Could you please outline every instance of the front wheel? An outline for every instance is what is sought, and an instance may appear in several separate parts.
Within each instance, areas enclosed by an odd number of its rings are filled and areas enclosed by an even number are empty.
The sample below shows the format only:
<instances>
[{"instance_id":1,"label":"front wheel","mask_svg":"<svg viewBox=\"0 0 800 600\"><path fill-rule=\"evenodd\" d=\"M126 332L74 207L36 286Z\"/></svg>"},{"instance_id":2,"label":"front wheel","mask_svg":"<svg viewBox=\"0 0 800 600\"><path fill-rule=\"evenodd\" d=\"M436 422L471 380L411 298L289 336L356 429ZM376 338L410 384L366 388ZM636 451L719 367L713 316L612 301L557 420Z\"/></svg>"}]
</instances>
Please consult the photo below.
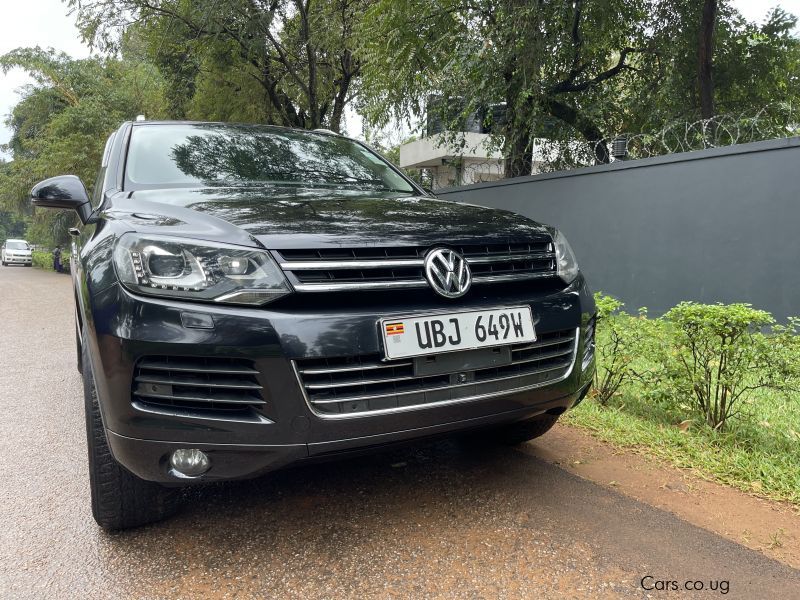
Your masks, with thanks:
<instances>
[{"instance_id":1,"label":"front wheel","mask_svg":"<svg viewBox=\"0 0 800 600\"><path fill-rule=\"evenodd\" d=\"M178 509L178 491L136 477L116 462L110 451L100 412L96 388L85 343L82 358L86 423L92 511L95 521L106 530L120 530L139 526L161 520L173 514Z\"/></svg>"}]
</instances>

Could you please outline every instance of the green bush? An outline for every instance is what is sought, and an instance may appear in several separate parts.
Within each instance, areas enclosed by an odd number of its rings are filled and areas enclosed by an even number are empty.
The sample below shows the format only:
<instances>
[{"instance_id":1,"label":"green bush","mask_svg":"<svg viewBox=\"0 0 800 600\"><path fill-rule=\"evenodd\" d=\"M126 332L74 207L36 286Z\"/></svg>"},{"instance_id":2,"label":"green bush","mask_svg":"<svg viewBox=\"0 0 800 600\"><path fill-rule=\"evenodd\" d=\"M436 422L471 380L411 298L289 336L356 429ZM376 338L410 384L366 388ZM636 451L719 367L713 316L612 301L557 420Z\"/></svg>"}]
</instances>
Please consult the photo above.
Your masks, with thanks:
<instances>
[{"instance_id":1,"label":"green bush","mask_svg":"<svg viewBox=\"0 0 800 600\"><path fill-rule=\"evenodd\" d=\"M32 265L35 267L50 271L54 271L53 256L52 252L36 250L32 252ZM70 256L67 252L62 252L61 260L64 273L70 271Z\"/></svg>"},{"instance_id":2,"label":"green bush","mask_svg":"<svg viewBox=\"0 0 800 600\"><path fill-rule=\"evenodd\" d=\"M596 402L586 402L564 418L570 423L593 431L596 436L622 446L642 448L677 465L762 496L800 504L800 413L797 409L800 384L800 318L790 319L787 325L777 325L770 314L742 304L724 305L680 304L659 319L649 319L644 309L636 316L626 315L620 301L598 294Z\"/></svg>"},{"instance_id":3,"label":"green bush","mask_svg":"<svg viewBox=\"0 0 800 600\"><path fill-rule=\"evenodd\" d=\"M646 328L643 322L646 318L646 312L641 312L639 316L635 317L622 312L624 304L616 298L599 292L594 295L597 308L596 349L598 357L594 383L594 397L601 405L606 405L622 386L634 376L633 364L644 342Z\"/></svg>"},{"instance_id":4,"label":"green bush","mask_svg":"<svg viewBox=\"0 0 800 600\"><path fill-rule=\"evenodd\" d=\"M695 408L712 429L722 430L730 418L740 412L741 407L755 391L764 388L781 389L785 383L782 377L786 366L780 352L776 351L770 338L762 333L763 328L774 326L774 320L768 312L755 309L749 304L711 305L683 302L666 313L662 319L669 325L669 353L664 358L664 375L680 397L691 398Z\"/></svg>"},{"instance_id":5,"label":"green bush","mask_svg":"<svg viewBox=\"0 0 800 600\"><path fill-rule=\"evenodd\" d=\"M606 405L614 395L624 391L632 391L649 402L654 413L694 412L713 430L722 431L730 419L742 414L746 407L752 407L759 391L767 388L782 392L800 390L800 319L791 319L786 327L776 325L772 316L747 304L711 305L683 302L658 319L648 319L645 308L636 317L622 312L623 303L613 297L595 294L598 310L597 343L598 360L594 396L601 405Z\"/></svg>"},{"instance_id":6,"label":"green bush","mask_svg":"<svg viewBox=\"0 0 800 600\"><path fill-rule=\"evenodd\" d=\"M46 270L53 270L53 258L52 253L48 252L40 251L32 251L32 263L34 267L40 268Z\"/></svg>"}]
</instances>

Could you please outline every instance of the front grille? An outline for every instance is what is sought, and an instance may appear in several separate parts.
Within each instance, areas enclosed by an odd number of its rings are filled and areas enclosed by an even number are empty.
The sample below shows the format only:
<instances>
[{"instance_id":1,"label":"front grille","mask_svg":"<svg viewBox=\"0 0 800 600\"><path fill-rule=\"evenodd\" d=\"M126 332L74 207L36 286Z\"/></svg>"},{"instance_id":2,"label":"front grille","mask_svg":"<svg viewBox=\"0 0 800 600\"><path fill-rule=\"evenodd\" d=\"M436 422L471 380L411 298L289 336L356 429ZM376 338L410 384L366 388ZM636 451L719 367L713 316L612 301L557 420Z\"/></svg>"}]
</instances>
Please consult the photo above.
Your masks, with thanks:
<instances>
[{"instance_id":1,"label":"front grille","mask_svg":"<svg viewBox=\"0 0 800 600\"><path fill-rule=\"evenodd\" d=\"M398 288L423 288L429 286L423 275L424 258L430 247L394 247L390 248L310 249L275 251L277 260L296 290L300 292L320 292L362 290L376 290ZM473 274L473 282L477 284L536 279L556 276L556 269L554 248L550 238L526 243L466 245L451 245L466 258Z\"/></svg>"},{"instance_id":2,"label":"front grille","mask_svg":"<svg viewBox=\"0 0 800 600\"><path fill-rule=\"evenodd\" d=\"M247 413L266 404L261 392L262 388L257 379L258 372L251 361L240 359L197 357L148 356L138 360L135 367L132 392L134 400L146 406L166 407L199 411L223 411L227 414L234 413Z\"/></svg>"},{"instance_id":3,"label":"front grille","mask_svg":"<svg viewBox=\"0 0 800 600\"><path fill-rule=\"evenodd\" d=\"M508 365L428 376L415 376L413 359L385 361L377 354L337 358L303 359L295 361L295 368L311 408L319 415L332 417L387 412L461 401L539 387L560 381L568 376L574 363L577 343L577 330L570 329L541 335L535 343L512 345L512 362Z\"/></svg>"}]
</instances>

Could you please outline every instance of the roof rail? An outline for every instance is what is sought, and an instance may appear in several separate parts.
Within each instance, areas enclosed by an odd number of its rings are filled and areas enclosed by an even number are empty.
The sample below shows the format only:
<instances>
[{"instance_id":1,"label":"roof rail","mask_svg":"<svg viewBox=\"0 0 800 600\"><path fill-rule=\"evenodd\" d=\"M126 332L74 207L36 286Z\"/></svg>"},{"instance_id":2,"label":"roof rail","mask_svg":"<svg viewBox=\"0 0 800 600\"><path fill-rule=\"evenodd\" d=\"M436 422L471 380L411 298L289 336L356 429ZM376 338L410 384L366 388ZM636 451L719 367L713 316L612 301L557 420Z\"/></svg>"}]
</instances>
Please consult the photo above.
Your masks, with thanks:
<instances>
[{"instance_id":1,"label":"roof rail","mask_svg":"<svg viewBox=\"0 0 800 600\"><path fill-rule=\"evenodd\" d=\"M316 128L311 131L319 133L324 133L332 135L340 136L341 134L338 133L326 128Z\"/></svg>"}]
</instances>

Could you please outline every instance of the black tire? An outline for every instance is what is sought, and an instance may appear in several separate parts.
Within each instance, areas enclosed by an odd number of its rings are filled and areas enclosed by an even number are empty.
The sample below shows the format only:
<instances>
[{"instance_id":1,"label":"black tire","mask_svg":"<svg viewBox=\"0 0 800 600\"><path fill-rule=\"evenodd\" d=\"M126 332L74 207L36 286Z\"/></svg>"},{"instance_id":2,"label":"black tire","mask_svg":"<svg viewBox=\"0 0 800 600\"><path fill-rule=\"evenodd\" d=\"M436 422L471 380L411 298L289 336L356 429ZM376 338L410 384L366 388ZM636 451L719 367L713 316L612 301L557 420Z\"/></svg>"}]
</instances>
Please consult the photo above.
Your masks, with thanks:
<instances>
[{"instance_id":1,"label":"black tire","mask_svg":"<svg viewBox=\"0 0 800 600\"><path fill-rule=\"evenodd\" d=\"M147 524L161 520L175 513L178 507L179 494L178 490L140 479L122 467L111 455L100 413L95 385L87 352L84 348L82 357L89 465L92 514L98 525L107 530L122 530Z\"/></svg>"},{"instance_id":2,"label":"black tire","mask_svg":"<svg viewBox=\"0 0 800 600\"><path fill-rule=\"evenodd\" d=\"M506 445L517 445L537 438L548 432L555 424L559 417L555 415L544 414L525 421L521 421L484 431L482 437L488 441Z\"/></svg>"}]
</instances>

